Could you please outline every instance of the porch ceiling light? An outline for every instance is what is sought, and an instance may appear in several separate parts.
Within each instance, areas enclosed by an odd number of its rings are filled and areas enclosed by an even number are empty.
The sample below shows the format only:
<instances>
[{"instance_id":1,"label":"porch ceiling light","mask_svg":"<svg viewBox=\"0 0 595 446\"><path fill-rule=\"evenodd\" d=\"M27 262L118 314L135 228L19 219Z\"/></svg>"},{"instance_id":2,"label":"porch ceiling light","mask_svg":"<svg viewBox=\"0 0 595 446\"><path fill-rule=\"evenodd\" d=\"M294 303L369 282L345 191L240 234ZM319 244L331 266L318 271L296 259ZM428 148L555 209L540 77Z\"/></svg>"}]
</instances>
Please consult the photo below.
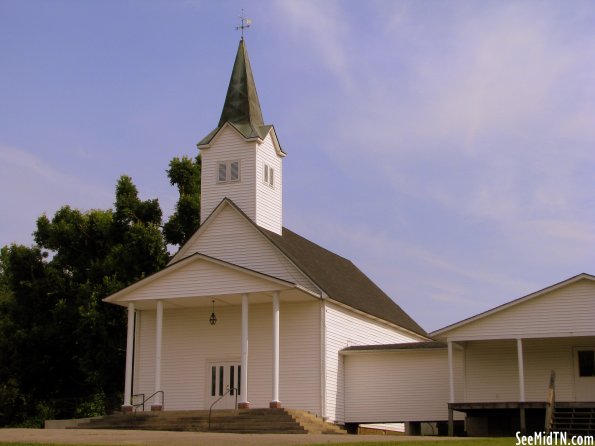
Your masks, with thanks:
<instances>
[{"instance_id":1,"label":"porch ceiling light","mask_svg":"<svg viewBox=\"0 0 595 446\"><path fill-rule=\"evenodd\" d=\"M217 321L217 317L216 317L214 309L214 305L215 301L213 300L212 299L213 307L212 313L209 319L209 321L211 325L215 325Z\"/></svg>"}]
</instances>

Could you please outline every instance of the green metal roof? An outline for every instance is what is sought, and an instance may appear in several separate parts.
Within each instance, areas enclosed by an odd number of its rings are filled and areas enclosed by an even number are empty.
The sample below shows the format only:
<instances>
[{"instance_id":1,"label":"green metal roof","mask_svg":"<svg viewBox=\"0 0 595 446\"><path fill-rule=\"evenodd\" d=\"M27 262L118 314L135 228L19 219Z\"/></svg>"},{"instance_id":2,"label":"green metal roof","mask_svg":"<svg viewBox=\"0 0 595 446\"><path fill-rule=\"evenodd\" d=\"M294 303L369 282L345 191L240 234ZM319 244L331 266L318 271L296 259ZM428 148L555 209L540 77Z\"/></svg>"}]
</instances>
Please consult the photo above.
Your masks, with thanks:
<instances>
[{"instance_id":1,"label":"green metal roof","mask_svg":"<svg viewBox=\"0 0 595 446\"><path fill-rule=\"evenodd\" d=\"M249 59L244 40L241 39L239 45L234 64L225 101L218 126L197 144L200 146L208 144L226 122L230 123L235 128L246 138L256 138L264 139L272 126L264 125L261 109Z\"/></svg>"}]
</instances>

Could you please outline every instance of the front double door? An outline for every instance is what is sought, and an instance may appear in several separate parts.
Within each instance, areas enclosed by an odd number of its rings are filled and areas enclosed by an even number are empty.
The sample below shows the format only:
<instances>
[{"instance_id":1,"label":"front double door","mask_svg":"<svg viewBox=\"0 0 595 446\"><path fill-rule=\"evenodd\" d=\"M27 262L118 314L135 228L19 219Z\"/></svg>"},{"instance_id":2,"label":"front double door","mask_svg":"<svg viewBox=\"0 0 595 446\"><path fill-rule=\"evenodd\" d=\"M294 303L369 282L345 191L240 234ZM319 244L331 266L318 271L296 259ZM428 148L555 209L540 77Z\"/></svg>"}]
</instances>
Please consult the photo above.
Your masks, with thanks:
<instances>
[{"instance_id":1,"label":"front double door","mask_svg":"<svg viewBox=\"0 0 595 446\"><path fill-rule=\"evenodd\" d=\"M218 361L208 363L207 370L207 400L207 410L212 406L213 410L226 409L234 409L242 391L241 374L241 366L238 361Z\"/></svg>"}]
</instances>

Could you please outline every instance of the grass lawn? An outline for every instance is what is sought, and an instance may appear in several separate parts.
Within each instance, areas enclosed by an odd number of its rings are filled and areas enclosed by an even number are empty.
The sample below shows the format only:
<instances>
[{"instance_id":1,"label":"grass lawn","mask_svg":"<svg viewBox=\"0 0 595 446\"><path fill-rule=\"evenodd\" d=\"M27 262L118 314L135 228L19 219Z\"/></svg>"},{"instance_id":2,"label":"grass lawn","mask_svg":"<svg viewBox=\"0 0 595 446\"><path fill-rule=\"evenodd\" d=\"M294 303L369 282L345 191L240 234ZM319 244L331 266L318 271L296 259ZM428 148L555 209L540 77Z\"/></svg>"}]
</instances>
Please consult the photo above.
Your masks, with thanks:
<instances>
[{"instance_id":1,"label":"grass lawn","mask_svg":"<svg viewBox=\"0 0 595 446\"><path fill-rule=\"evenodd\" d=\"M431 440L395 441L343 443L336 443L331 446L512 446L516 444L516 438L512 437L507 438L475 438L453 439ZM330 446L328 445L319 444L313 445L308 446Z\"/></svg>"},{"instance_id":2,"label":"grass lawn","mask_svg":"<svg viewBox=\"0 0 595 446\"><path fill-rule=\"evenodd\" d=\"M331 446L473 446L510 446L515 445L516 439L512 437L507 438L479 438L453 439L435 440L393 441L371 442L362 442L336 443ZM40 446L40 443L6 443L0 442L0 446ZM55 443L44 443L44 446L93 446L89 444L83 444L75 445L71 444L67 445ZM329 446L329 444L313 444L307 446Z\"/></svg>"}]
</instances>

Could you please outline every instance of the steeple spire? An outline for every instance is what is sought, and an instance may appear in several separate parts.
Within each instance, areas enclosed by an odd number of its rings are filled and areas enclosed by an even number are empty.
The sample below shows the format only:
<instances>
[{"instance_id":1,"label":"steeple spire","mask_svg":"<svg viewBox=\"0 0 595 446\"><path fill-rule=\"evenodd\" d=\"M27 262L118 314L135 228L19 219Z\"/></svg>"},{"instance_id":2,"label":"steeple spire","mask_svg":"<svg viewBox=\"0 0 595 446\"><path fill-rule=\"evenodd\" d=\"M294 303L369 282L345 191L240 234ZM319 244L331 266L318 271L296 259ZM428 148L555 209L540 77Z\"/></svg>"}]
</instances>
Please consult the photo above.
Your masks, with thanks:
<instances>
[{"instance_id":1,"label":"steeple spire","mask_svg":"<svg viewBox=\"0 0 595 446\"><path fill-rule=\"evenodd\" d=\"M244 39L240 40L233 68L224 105L218 126L220 127L227 122L239 125L249 125L255 133L259 133L257 129L264 124L260 105Z\"/></svg>"},{"instance_id":2,"label":"steeple spire","mask_svg":"<svg viewBox=\"0 0 595 446\"><path fill-rule=\"evenodd\" d=\"M239 44L229 84L225 101L218 126L197 144L199 148L208 146L213 138L227 122L234 127L247 139L258 138L263 140L273 126L264 125L260 104L243 36Z\"/></svg>"}]
</instances>

